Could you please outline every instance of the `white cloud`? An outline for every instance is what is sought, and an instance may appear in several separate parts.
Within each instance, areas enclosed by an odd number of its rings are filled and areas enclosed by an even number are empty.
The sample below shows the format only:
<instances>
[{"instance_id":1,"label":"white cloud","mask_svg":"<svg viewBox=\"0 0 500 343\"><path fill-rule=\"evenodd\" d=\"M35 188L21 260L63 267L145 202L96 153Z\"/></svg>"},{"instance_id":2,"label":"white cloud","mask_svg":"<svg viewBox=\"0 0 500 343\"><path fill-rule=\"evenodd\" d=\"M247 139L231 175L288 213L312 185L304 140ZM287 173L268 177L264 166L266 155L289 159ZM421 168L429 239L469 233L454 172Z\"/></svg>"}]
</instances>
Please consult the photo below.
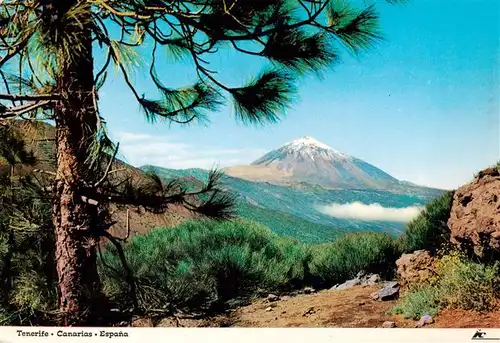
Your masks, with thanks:
<instances>
[{"instance_id":1,"label":"white cloud","mask_svg":"<svg viewBox=\"0 0 500 343\"><path fill-rule=\"evenodd\" d=\"M222 147L201 146L194 144L188 144L170 140L160 136L128 132L121 132L114 135L117 141L120 142L120 153L127 162L136 166L141 166L147 164L176 169L198 168L209 169L215 167L224 167L241 164L245 164L249 163L263 155L267 151L258 149L233 149Z\"/></svg>"},{"instance_id":2,"label":"white cloud","mask_svg":"<svg viewBox=\"0 0 500 343\"><path fill-rule=\"evenodd\" d=\"M336 218L349 219L353 219L365 221L383 221L404 222L408 222L418 216L423 208L418 206L413 206L402 208L396 208L384 207L377 203L367 205L360 202L354 202L346 204L342 204L334 203L329 205L317 206L318 211Z\"/></svg>"}]
</instances>

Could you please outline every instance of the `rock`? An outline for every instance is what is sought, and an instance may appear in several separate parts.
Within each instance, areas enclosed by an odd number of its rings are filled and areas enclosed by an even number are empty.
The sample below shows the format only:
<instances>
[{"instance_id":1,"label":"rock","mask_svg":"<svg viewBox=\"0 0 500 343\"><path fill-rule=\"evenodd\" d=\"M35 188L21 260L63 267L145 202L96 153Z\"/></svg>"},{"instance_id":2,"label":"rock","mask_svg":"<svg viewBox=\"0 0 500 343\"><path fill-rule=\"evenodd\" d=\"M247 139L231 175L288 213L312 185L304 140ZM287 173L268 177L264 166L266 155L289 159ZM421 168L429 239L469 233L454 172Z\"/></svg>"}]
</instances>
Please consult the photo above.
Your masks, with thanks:
<instances>
[{"instance_id":1,"label":"rock","mask_svg":"<svg viewBox=\"0 0 500 343\"><path fill-rule=\"evenodd\" d=\"M132 321L131 326L134 327L154 327L153 322L151 318L147 318L143 317L144 318L139 318Z\"/></svg>"},{"instance_id":2,"label":"rock","mask_svg":"<svg viewBox=\"0 0 500 343\"><path fill-rule=\"evenodd\" d=\"M387 285L378 292L378 300L385 301L396 299L399 295L399 284L396 282L389 282Z\"/></svg>"},{"instance_id":3,"label":"rock","mask_svg":"<svg viewBox=\"0 0 500 343\"><path fill-rule=\"evenodd\" d=\"M472 182L457 189L454 194L448 226L450 230L450 239L452 243L461 249L474 254L478 257L484 259L497 259L500 255L500 172L499 168L489 168L480 172L476 178Z\"/></svg>"},{"instance_id":4,"label":"rock","mask_svg":"<svg viewBox=\"0 0 500 343\"><path fill-rule=\"evenodd\" d=\"M270 312L274 309L272 307L268 307L264 310L267 312Z\"/></svg>"},{"instance_id":5,"label":"rock","mask_svg":"<svg viewBox=\"0 0 500 343\"><path fill-rule=\"evenodd\" d=\"M267 299L268 302L274 302L280 300L279 296L273 294L269 294L266 299Z\"/></svg>"},{"instance_id":6,"label":"rock","mask_svg":"<svg viewBox=\"0 0 500 343\"><path fill-rule=\"evenodd\" d=\"M281 299L282 301L286 301L292 298L290 297L292 296L284 295L286 296L282 296Z\"/></svg>"},{"instance_id":7,"label":"rock","mask_svg":"<svg viewBox=\"0 0 500 343\"><path fill-rule=\"evenodd\" d=\"M366 272L362 270L363 271L358 272L358 273L355 278L356 279L360 279L360 280L364 278L366 276Z\"/></svg>"},{"instance_id":8,"label":"rock","mask_svg":"<svg viewBox=\"0 0 500 343\"><path fill-rule=\"evenodd\" d=\"M361 285L366 286L371 286L376 284L380 282L381 279L379 275L377 274L372 274L368 276L361 282Z\"/></svg>"},{"instance_id":9,"label":"rock","mask_svg":"<svg viewBox=\"0 0 500 343\"><path fill-rule=\"evenodd\" d=\"M314 288L310 287L306 287L306 289L305 287L303 291L304 293L305 294L311 294L316 292L316 290Z\"/></svg>"},{"instance_id":10,"label":"rock","mask_svg":"<svg viewBox=\"0 0 500 343\"><path fill-rule=\"evenodd\" d=\"M342 284L334 286L332 289L333 290L345 290L361 284L361 280L359 279L353 279L347 281Z\"/></svg>"},{"instance_id":11,"label":"rock","mask_svg":"<svg viewBox=\"0 0 500 343\"><path fill-rule=\"evenodd\" d=\"M371 292L370 297L374 300L378 300L379 298L379 291L377 291L372 293Z\"/></svg>"},{"instance_id":12,"label":"rock","mask_svg":"<svg viewBox=\"0 0 500 343\"><path fill-rule=\"evenodd\" d=\"M416 284L426 282L436 273L434 265L435 259L428 250L419 250L409 254L404 254L396 261L398 280L400 286L404 288L411 284Z\"/></svg>"},{"instance_id":13,"label":"rock","mask_svg":"<svg viewBox=\"0 0 500 343\"><path fill-rule=\"evenodd\" d=\"M423 316L422 316L418 322L417 323L415 327L418 328L422 327L426 325L434 323L434 321L433 317L427 314Z\"/></svg>"},{"instance_id":14,"label":"rock","mask_svg":"<svg viewBox=\"0 0 500 343\"><path fill-rule=\"evenodd\" d=\"M383 328L395 328L396 326L395 322L391 321L385 321L382 325Z\"/></svg>"}]
</instances>

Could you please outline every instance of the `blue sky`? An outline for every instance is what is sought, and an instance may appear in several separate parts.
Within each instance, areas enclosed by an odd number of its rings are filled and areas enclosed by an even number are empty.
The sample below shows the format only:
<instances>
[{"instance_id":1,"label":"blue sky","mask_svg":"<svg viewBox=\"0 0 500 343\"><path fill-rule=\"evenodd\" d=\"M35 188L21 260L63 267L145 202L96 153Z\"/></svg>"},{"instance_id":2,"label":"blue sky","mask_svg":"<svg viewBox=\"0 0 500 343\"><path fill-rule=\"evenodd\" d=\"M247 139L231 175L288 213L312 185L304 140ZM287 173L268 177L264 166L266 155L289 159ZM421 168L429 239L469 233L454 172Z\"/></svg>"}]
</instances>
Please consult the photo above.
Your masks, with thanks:
<instances>
[{"instance_id":1,"label":"blue sky","mask_svg":"<svg viewBox=\"0 0 500 343\"><path fill-rule=\"evenodd\" d=\"M380 1L381 27L386 41L357 58L344 55L343 62L319 79L312 75L301 79L299 98L280 123L263 127L246 126L235 121L230 107L213 114L208 125L182 126L165 124L149 125L118 73L110 75L109 82L102 88L100 107L112 137L121 142L121 151L127 161L137 166L151 164L174 168L225 166L250 163L266 152L296 138L309 135L341 151L365 160L398 178L429 186L451 189L469 181L474 173L500 160L499 106L500 90L500 0L414 0L402 6L387 5ZM240 85L263 67L256 58L238 56L224 50L215 58L211 67L218 70L220 79L233 85ZM172 61L166 57L157 66L158 73L167 86L184 86L194 81L193 67L188 63ZM133 79L141 94L154 90L146 79L146 70L137 69Z\"/></svg>"}]
</instances>

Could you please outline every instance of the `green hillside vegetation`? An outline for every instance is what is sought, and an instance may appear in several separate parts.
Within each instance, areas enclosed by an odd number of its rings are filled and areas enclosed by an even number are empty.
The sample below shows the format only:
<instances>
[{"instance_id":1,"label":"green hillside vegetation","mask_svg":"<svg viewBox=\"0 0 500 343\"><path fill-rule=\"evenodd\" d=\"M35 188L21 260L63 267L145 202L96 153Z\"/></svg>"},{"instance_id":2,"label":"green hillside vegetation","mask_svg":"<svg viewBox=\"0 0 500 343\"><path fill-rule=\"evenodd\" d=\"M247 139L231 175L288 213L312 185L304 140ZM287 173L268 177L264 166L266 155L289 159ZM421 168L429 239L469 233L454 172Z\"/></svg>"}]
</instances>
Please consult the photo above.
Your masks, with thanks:
<instances>
[{"instance_id":1,"label":"green hillside vegetation","mask_svg":"<svg viewBox=\"0 0 500 343\"><path fill-rule=\"evenodd\" d=\"M269 228L272 228L272 231L281 236L286 236L296 238L305 243L318 243L331 241L345 234L346 230L327 225L317 224L283 212L266 209L241 201L238 204L237 215L242 218L249 220L253 220L258 222Z\"/></svg>"},{"instance_id":2,"label":"green hillside vegetation","mask_svg":"<svg viewBox=\"0 0 500 343\"><path fill-rule=\"evenodd\" d=\"M402 252L417 246L410 242L419 242L418 248L428 249L436 246L432 238L441 237L443 228L432 224L439 218L442 222L447 215L446 204L451 200L448 194L427 205L426 210L415 220L419 225L409 224L407 233L400 238L377 232L344 233L318 245L306 234L301 236L301 228L296 228L297 239L282 236L257 222L239 219L230 221L192 220L173 228L156 229L143 236L134 236L124 247L124 256L127 262L127 269L122 263L119 252L111 245L104 246L98 270L104 284L106 294L115 305L123 309L130 309L136 301L142 313L171 313L178 310L206 314L223 310L232 302L244 301L273 292L286 292L310 286L320 289L330 287L353 277L361 270L380 274L384 279L393 279L395 262ZM55 275L50 237L44 234L50 227L50 208L42 202L33 204L23 198L25 192L35 192L36 188L27 188L22 192L16 191L16 198L11 197L7 187L4 191L6 201L22 201L27 206L18 208L35 221L33 225L16 232L15 245L8 242L8 227L2 221L2 262L9 251L12 256L12 286L7 293L2 293L3 303L0 307L0 320L2 324L49 324L56 306ZM498 296L498 265L483 265L452 254L442 258L440 277L430 284L417 287L402 299L394 311L413 318L426 313L434 314L442 308L491 309ZM278 220L288 218L291 223L283 222L283 231L293 224L294 217L264 211L263 215ZM13 207L6 207L2 215L6 218L16 214ZM336 232L325 226L326 233Z\"/></svg>"},{"instance_id":3,"label":"green hillside vegetation","mask_svg":"<svg viewBox=\"0 0 500 343\"><path fill-rule=\"evenodd\" d=\"M488 265L470 261L455 251L443 250L447 245L443 238L443 226L437 225L449 216L448 206L451 200L451 192L428 204L417 219L408 226L408 230L402 237L396 238L388 234L373 232L348 233L327 243L310 244L276 234L261 224L252 221L238 220L227 222L205 221L190 221L172 229L159 229L146 236L136 237L126 248L126 255L141 291L141 306L152 308L166 302L177 308L211 311L223 308L228 301L237 298L247 299L273 292L288 291L307 286L323 289L352 278L361 270L380 274L384 279L392 279L395 275L395 262L403 252L416 248L440 251L438 275L430 284L417 285L402 297L394 312L414 318L424 314L434 314L443 308L456 308L470 310L488 310L493 308L499 295L498 265ZM130 294L130 289L116 251L108 249L103 260L113 268L101 269L105 276L107 290L112 298L121 299Z\"/></svg>"},{"instance_id":4,"label":"green hillside vegetation","mask_svg":"<svg viewBox=\"0 0 500 343\"><path fill-rule=\"evenodd\" d=\"M348 235L327 244L306 244L294 239L279 236L259 223L241 220L222 222L201 220L186 222L173 229L158 229L145 236L137 236L125 247L125 255L137 282L138 292L132 292L118 254L114 248L109 247L104 254L102 272L105 277L106 290L112 299L128 299L128 304L132 303L131 294L138 294L141 307L152 309L167 303L177 308L210 311L221 308L225 302L234 298L258 296L273 291L284 291L306 286L325 287L344 281L361 270L389 275L387 266L393 265L399 253L395 240L386 234L370 232Z\"/></svg>"},{"instance_id":5,"label":"green hillside vegetation","mask_svg":"<svg viewBox=\"0 0 500 343\"><path fill-rule=\"evenodd\" d=\"M401 208L411 206L422 206L443 193L436 190L424 196L397 194L383 191L367 190L332 190L302 182L291 185L276 185L263 182L254 182L227 176L222 181L227 190L238 196L241 204L246 203L273 211L287 213L312 223L335 228L341 228L346 231L368 231L387 232L391 234L401 234L405 228L405 224L393 222L372 221L368 222L356 220L340 219L329 216L316 210L316 205L336 203L344 204L358 201L366 204L377 203L385 207ZM156 173L165 180L177 178L182 178L185 183L194 185L207 178L208 172L201 169L174 170L151 166L143 166L142 170ZM267 225L275 232L283 232L282 228L270 220L263 222L262 211L253 211L248 208L240 210L247 219L259 221ZM292 229L291 236L297 237ZM322 234L321 237L329 238Z\"/></svg>"}]
</instances>

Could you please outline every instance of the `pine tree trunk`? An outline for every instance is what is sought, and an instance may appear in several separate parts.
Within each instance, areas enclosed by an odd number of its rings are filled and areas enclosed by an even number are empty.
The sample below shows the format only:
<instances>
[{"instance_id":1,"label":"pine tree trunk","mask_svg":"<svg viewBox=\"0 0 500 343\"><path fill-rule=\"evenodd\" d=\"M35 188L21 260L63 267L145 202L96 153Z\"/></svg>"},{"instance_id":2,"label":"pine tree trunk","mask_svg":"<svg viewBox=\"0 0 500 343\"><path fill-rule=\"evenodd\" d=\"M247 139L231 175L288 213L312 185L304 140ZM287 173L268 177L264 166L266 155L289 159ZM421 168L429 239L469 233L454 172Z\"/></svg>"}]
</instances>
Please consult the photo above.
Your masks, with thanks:
<instances>
[{"instance_id":1,"label":"pine tree trunk","mask_svg":"<svg viewBox=\"0 0 500 343\"><path fill-rule=\"evenodd\" d=\"M91 320L95 317L96 309L100 296L100 285L96 262L96 249L97 239L94 235L93 220L97 214L95 206L85 203L82 198L87 171L85 165L88 144L96 133L97 122L92 93L94 83L91 32L88 24L84 24L77 35L82 45L78 53L71 58L60 62L59 69L60 75L56 81L58 93L62 94L63 99L57 104L55 113L56 131L57 167L52 211L56 240L56 265L58 277L59 299L59 308L63 316L65 325L91 325ZM59 6L70 6L77 1L73 0ZM62 11L68 9L57 8Z\"/></svg>"}]
</instances>

